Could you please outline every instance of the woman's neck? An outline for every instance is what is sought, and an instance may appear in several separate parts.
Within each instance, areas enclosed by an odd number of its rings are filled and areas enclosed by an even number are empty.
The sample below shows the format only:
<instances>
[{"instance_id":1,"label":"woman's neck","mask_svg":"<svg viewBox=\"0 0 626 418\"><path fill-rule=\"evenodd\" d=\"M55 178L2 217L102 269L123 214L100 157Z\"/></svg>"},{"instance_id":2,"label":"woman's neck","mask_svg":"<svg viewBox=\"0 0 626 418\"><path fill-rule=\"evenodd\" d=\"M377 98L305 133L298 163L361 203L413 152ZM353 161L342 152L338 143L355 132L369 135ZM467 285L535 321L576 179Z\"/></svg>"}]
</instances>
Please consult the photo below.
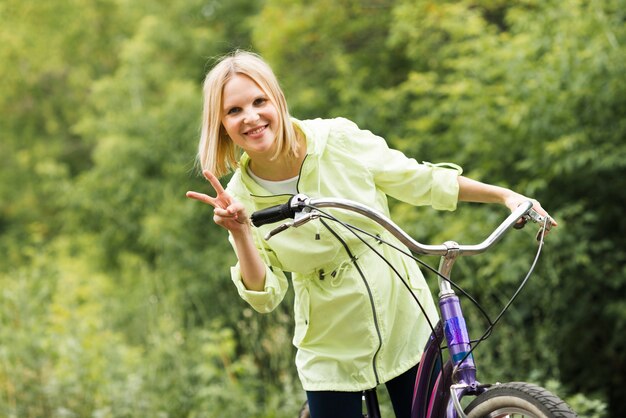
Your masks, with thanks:
<instances>
[{"instance_id":1,"label":"woman's neck","mask_svg":"<svg viewBox=\"0 0 626 418\"><path fill-rule=\"evenodd\" d=\"M296 128L296 134L299 142L298 153L295 157L290 155L281 155L274 159L266 158L259 156L250 156L250 163L248 169L252 171L255 175L263 179L273 181L278 181L290 179L299 175L300 169L306 155L306 141L302 132Z\"/></svg>"},{"instance_id":2,"label":"woman's neck","mask_svg":"<svg viewBox=\"0 0 626 418\"><path fill-rule=\"evenodd\" d=\"M286 156L280 156L274 160L264 159L251 159L250 161L249 168L254 174L263 179L273 181L277 181L286 180L298 176L303 161L306 153L301 146L298 156L294 157Z\"/></svg>"}]
</instances>

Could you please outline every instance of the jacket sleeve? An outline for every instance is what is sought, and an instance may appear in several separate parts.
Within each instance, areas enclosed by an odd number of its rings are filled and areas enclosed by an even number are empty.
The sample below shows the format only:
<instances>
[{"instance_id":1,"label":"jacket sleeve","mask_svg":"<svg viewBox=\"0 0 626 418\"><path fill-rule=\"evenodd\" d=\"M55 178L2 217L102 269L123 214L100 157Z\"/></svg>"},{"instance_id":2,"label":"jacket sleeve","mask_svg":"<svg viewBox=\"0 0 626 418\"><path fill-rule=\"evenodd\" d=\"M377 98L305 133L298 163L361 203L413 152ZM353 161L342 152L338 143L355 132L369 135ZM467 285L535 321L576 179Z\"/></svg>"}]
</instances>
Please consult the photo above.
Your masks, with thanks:
<instances>
[{"instance_id":1,"label":"jacket sleeve","mask_svg":"<svg viewBox=\"0 0 626 418\"><path fill-rule=\"evenodd\" d=\"M239 263L231 268L231 278L236 287L240 297L246 301L252 308L261 313L268 313L274 310L282 301L288 289L288 282L284 273L278 266L280 265L269 249L261 249L262 257L266 259L265 286L264 291L253 291L246 288L242 280ZM229 239L234 249L234 244L229 234ZM257 248L259 247L257 241Z\"/></svg>"},{"instance_id":2,"label":"jacket sleeve","mask_svg":"<svg viewBox=\"0 0 626 418\"><path fill-rule=\"evenodd\" d=\"M415 205L429 205L436 209L445 210L456 210L459 190L458 177L463 170L457 165L449 163L432 164L428 162L418 163L414 158L409 158L399 151L388 147L384 139L366 130L361 130L353 122L343 119L346 144L350 147L354 147L354 155L359 155L368 170L372 175L377 188L384 193L397 199Z\"/></svg>"}]
</instances>

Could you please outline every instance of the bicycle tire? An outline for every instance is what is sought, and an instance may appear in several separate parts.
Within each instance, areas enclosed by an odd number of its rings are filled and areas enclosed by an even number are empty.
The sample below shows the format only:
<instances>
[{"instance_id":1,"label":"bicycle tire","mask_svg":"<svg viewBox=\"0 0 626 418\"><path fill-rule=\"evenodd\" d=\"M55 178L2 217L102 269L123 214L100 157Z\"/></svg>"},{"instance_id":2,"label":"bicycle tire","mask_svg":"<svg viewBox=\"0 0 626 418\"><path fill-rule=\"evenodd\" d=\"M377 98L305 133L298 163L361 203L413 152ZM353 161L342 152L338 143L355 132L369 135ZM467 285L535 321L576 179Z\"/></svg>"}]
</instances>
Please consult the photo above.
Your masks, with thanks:
<instances>
[{"instance_id":1,"label":"bicycle tire","mask_svg":"<svg viewBox=\"0 0 626 418\"><path fill-rule=\"evenodd\" d=\"M495 385L472 401L464 411L468 418L539 418L574 418L579 417L565 402L547 390L536 385L523 382L513 382Z\"/></svg>"}]
</instances>

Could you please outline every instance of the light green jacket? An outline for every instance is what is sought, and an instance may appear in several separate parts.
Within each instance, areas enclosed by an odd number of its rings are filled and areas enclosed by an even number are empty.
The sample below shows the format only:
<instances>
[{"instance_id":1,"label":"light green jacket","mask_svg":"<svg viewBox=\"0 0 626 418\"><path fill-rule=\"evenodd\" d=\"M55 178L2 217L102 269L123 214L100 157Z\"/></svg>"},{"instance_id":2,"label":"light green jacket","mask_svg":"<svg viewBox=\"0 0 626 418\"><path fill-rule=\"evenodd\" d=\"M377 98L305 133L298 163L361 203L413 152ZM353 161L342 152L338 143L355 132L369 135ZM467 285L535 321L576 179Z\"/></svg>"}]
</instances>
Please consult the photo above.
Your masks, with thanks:
<instances>
[{"instance_id":1,"label":"light green jacket","mask_svg":"<svg viewBox=\"0 0 626 418\"><path fill-rule=\"evenodd\" d=\"M289 286L284 271L292 272L292 281L295 293L295 329L293 344L297 347L296 364L304 390L357 391L367 389L394 378L418 363L431 330L423 314L407 289L378 255L338 224L318 219L298 228L292 228L265 241L262 237L277 224L253 228L256 244L267 265L265 288L262 292L247 290L242 282L238 265L231 269L232 278L241 297L260 313L271 312L282 300ZM312 197L339 197L358 201L389 215L387 195L415 205L430 205L436 209L455 210L457 201L460 168L426 163L421 164L388 147L384 140L344 119L294 121L307 137L307 155L302 166L297 191ZM288 200L288 195L273 196L259 185L247 174L248 156L243 154L240 166L227 186L228 192L245 205L249 213ZM384 245L374 244L377 251L381 252L404 277L434 324L437 319L437 312L428 287L415 262ZM345 221L378 233L385 239L399 244L390 234L359 216L333 210Z\"/></svg>"}]
</instances>

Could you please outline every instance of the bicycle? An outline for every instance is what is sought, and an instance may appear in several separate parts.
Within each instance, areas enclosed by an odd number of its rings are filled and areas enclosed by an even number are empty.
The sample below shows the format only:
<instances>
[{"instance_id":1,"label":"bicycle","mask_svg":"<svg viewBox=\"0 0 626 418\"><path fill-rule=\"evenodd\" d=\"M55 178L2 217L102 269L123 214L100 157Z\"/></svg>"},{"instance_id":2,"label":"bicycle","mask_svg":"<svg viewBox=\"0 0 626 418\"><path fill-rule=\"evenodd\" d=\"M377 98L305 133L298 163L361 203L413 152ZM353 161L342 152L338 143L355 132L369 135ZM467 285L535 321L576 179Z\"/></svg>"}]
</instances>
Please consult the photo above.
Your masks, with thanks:
<instances>
[{"instance_id":1,"label":"bicycle","mask_svg":"<svg viewBox=\"0 0 626 418\"><path fill-rule=\"evenodd\" d=\"M343 222L322 208L331 208L355 212L376 222L388 231L410 250L410 255L396 245L395 249L411 256L415 254L441 256L439 268L433 271L438 275L439 292L438 303L441 318L435 326L431 325L432 332L419 364L414 390L412 409L412 418L496 418L515 417L538 418L573 418L578 416L566 403L547 390L533 384L522 382L483 384L476 379L476 369L473 352L477 345L488 336L526 283L535 267L543 245L543 236L550 226L549 220L535 212L530 201L519 206L479 245L463 245L450 241L437 245L425 245L416 241L383 214L360 203L338 198L312 198L298 193L285 203L252 213L251 220L256 227L289 219L293 219L274 228L265 236L266 240L291 227L296 228L314 219L321 218L338 222L359 237L363 236L376 237L366 231ZM520 228L529 220L542 225L536 239L540 245L531 268L518 289L494 321L488 320L490 325L480 339L471 342L458 297L452 287L457 287L449 278L454 263L458 257L480 254L491 248L511 227ZM381 418L375 387L363 392L368 418ZM462 398L474 397L466 407L462 407ZM443 348L449 353L444 362ZM393 245L377 237L384 244Z\"/></svg>"}]
</instances>

